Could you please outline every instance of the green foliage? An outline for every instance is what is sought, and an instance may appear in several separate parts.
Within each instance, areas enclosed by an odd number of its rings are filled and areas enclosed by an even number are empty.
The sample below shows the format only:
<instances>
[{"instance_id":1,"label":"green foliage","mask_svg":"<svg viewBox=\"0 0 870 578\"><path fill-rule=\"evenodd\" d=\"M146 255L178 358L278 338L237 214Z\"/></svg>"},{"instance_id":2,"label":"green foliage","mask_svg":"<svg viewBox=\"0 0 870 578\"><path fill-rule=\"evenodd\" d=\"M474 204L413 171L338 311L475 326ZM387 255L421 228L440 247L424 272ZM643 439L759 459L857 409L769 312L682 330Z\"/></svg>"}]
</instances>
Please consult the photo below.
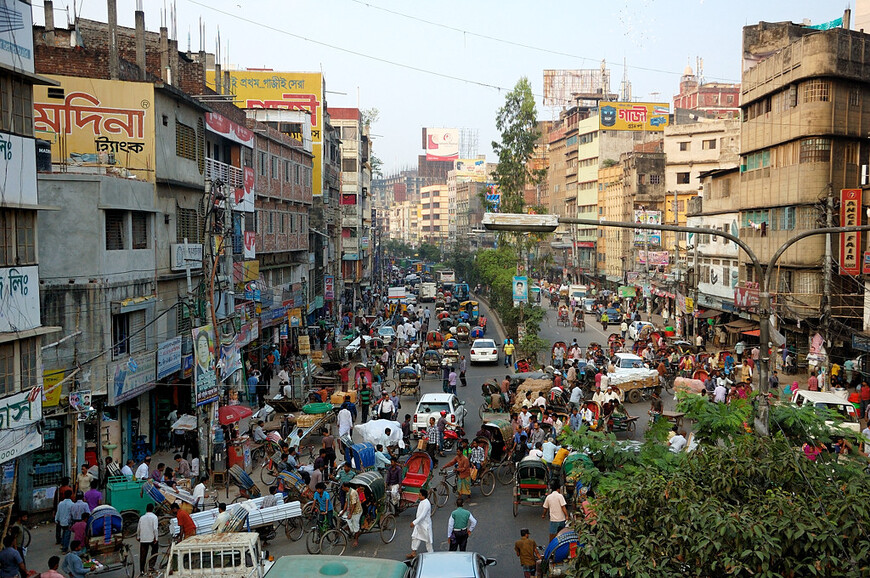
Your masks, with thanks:
<instances>
[{"instance_id":1,"label":"green foliage","mask_svg":"<svg viewBox=\"0 0 870 578\"><path fill-rule=\"evenodd\" d=\"M384 242L385 254L391 257L395 257L399 258L404 257L413 257L417 251L412 247L400 241L391 239Z\"/></svg>"},{"instance_id":2,"label":"green foliage","mask_svg":"<svg viewBox=\"0 0 870 578\"><path fill-rule=\"evenodd\" d=\"M467 239L463 239L455 242L450 251L445 253L442 257L444 263L455 271L458 279L462 279L471 285L478 283L480 280L476 278L476 271L474 265L475 256L470 249Z\"/></svg>"},{"instance_id":3,"label":"green foliage","mask_svg":"<svg viewBox=\"0 0 870 578\"><path fill-rule=\"evenodd\" d=\"M437 263L441 261L441 252L438 246L423 242L417 250L420 259L427 262Z\"/></svg>"},{"instance_id":4,"label":"green foliage","mask_svg":"<svg viewBox=\"0 0 870 578\"><path fill-rule=\"evenodd\" d=\"M745 426L752 423L752 405L750 400L740 399L734 399L728 404L712 403L708 398L698 395L681 392L677 394L678 400L678 410L686 414L685 418L694 421L692 429L698 442L708 443L720 443L731 444L739 436L743 436L746 432Z\"/></svg>"},{"instance_id":5,"label":"green foliage","mask_svg":"<svg viewBox=\"0 0 870 578\"><path fill-rule=\"evenodd\" d=\"M617 160L608 158L609 159L605 159L602 163L602 167L605 168L613 167L619 163Z\"/></svg>"},{"instance_id":6,"label":"green foliage","mask_svg":"<svg viewBox=\"0 0 870 578\"><path fill-rule=\"evenodd\" d=\"M730 444L706 445L692 453L655 458L647 451L650 442L632 459L599 458L595 465L617 469L601 473L594 504L596 524L579 523L576 527L583 548L571 575L585 577L611 576L642 577L677 576L758 576L763 577L858 576L870 574L870 543L865 539L870 515L870 479L861 469L861 462L810 462L781 435L770 438L745 435L733 437ZM571 442L596 440L587 431ZM597 447L597 455L607 456L606 448ZM610 442L599 437L599 447Z\"/></svg>"},{"instance_id":7,"label":"green foliage","mask_svg":"<svg viewBox=\"0 0 870 578\"><path fill-rule=\"evenodd\" d=\"M506 95L505 103L498 111L496 117L496 126L501 134L501 142L493 142L492 147L498 158L498 164L493 174L493 180L498 185L500 194L500 212L523 212L524 204L523 192L527 184L533 185L542 181L546 171L531 168L528 164L540 135L537 125L537 114L535 101L530 82L526 77L521 77L513 90Z\"/></svg>"}]
</instances>

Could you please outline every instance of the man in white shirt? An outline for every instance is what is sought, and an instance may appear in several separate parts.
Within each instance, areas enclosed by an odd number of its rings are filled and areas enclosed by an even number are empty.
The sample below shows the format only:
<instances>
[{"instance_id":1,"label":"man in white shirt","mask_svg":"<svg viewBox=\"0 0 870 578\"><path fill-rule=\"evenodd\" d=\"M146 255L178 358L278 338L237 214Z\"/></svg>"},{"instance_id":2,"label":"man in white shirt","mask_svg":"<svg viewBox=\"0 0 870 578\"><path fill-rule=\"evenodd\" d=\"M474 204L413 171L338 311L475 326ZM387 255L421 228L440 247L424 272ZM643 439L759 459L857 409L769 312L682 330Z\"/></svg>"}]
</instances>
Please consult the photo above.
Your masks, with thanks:
<instances>
[{"instance_id":1,"label":"man in white shirt","mask_svg":"<svg viewBox=\"0 0 870 578\"><path fill-rule=\"evenodd\" d=\"M143 463L139 465L135 472L135 478L139 480L144 480L150 478L150 470L151 456L146 456L146 457Z\"/></svg>"},{"instance_id":2,"label":"man in white shirt","mask_svg":"<svg viewBox=\"0 0 870 578\"><path fill-rule=\"evenodd\" d=\"M390 420L395 410L394 406L387 392L385 390L382 394L382 398L378 405L378 414L380 419Z\"/></svg>"},{"instance_id":3,"label":"man in white shirt","mask_svg":"<svg viewBox=\"0 0 870 578\"><path fill-rule=\"evenodd\" d=\"M231 519L230 515L226 510L226 503L222 502L218 504L218 513L212 526L212 531L215 533L222 533L226 531L227 525Z\"/></svg>"},{"instance_id":4,"label":"man in white shirt","mask_svg":"<svg viewBox=\"0 0 870 578\"><path fill-rule=\"evenodd\" d=\"M714 390L713 395L713 401L716 403L725 403L727 395L727 391L724 385L723 381L718 381L717 379L717 384Z\"/></svg>"},{"instance_id":5,"label":"man in white shirt","mask_svg":"<svg viewBox=\"0 0 870 578\"><path fill-rule=\"evenodd\" d=\"M596 387L596 390L592 397L592 400L600 405L604 404L606 400L606 394L603 392L601 387ZM602 376L603 381L604 376Z\"/></svg>"},{"instance_id":6,"label":"man in white shirt","mask_svg":"<svg viewBox=\"0 0 870 578\"><path fill-rule=\"evenodd\" d=\"M523 429L527 429L529 427L531 420L531 415L526 406L523 406L519 415L519 418Z\"/></svg>"},{"instance_id":7,"label":"man in white shirt","mask_svg":"<svg viewBox=\"0 0 870 578\"><path fill-rule=\"evenodd\" d=\"M686 446L687 442L684 431L679 431L676 435L672 437L669 443L670 448L672 452L678 453L682 451Z\"/></svg>"},{"instance_id":8,"label":"man in white shirt","mask_svg":"<svg viewBox=\"0 0 870 578\"><path fill-rule=\"evenodd\" d=\"M583 392L579 385L574 385L574 387L572 388L569 401L572 407L578 407L582 399Z\"/></svg>"},{"instance_id":9,"label":"man in white shirt","mask_svg":"<svg viewBox=\"0 0 870 578\"><path fill-rule=\"evenodd\" d=\"M338 420L339 436L340 438L350 434L353 426L351 412L346 408L342 408L338 414Z\"/></svg>"},{"instance_id":10,"label":"man in white shirt","mask_svg":"<svg viewBox=\"0 0 870 578\"><path fill-rule=\"evenodd\" d=\"M151 555L157 553L158 547L158 519L154 512L154 503L148 503L146 507L146 513L138 520L137 534L137 538L140 544L140 551L139 556L140 574L145 573L146 563ZM155 560L152 560L150 566L153 571Z\"/></svg>"},{"instance_id":11,"label":"man in white shirt","mask_svg":"<svg viewBox=\"0 0 870 578\"><path fill-rule=\"evenodd\" d=\"M194 488L193 493L193 497L194 507L199 511L203 509L204 504L205 500L206 488L205 481L209 478L206 473L200 480L198 484Z\"/></svg>"},{"instance_id":12,"label":"man in white shirt","mask_svg":"<svg viewBox=\"0 0 870 578\"><path fill-rule=\"evenodd\" d=\"M546 408L546 399L543 394L544 393L539 393L533 404L533 407L539 407L543 409Z\"/></svg>"},{"instance_id":13,"label":"man in white shirt","mask_svg":"<svg viewBox=\"0 0 870 578\"><path fill-rule=\"evenodd\" d=\"M558 450L560 446L556 444L549 438L542 444L543 461L547 463L552 463Z\"/></svg>"},{"instance_id":14,"label":"man in white shirt","mask_svg":"<svg viewBox=\"0 0 870 578\"><path fill-rule=\"evenodd\" d=\"M133 469L134 464L135 466L135 460L129 459L125 465L121 468L121 472L128 480L132 480L134 476Z\"/></svg>"},{"instance_id":15,"label":"man in white shirt","mask_svg":"<svg viewBox=\"0 0 870 578\"><path fill-rule=\"evenodd\" d=\"M400 347L404 346L406 335L405 327L401 324L399 324L396 330L396 334L398 342L398 344Z\"/></svg>"}]
</instances>

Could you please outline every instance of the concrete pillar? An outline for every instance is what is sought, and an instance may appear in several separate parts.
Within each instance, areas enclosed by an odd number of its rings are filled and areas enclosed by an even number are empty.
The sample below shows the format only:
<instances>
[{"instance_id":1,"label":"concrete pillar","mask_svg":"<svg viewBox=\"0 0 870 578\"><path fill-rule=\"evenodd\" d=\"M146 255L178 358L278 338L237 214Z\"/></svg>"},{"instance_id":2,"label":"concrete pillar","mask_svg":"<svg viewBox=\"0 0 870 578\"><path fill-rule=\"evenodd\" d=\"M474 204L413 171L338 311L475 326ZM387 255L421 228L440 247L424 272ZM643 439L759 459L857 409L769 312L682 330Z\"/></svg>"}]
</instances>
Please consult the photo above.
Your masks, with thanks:
<instances>
[{"instance_id":1,"label":"concrete pillar","mask_svg":"<svg viewBox=\"0 0 870 578\"><path fill-rule=\"evenodd\" d=\"M145 43L145 15L143 10L135 10L135 41L136 63L139 70L139 77L142 81L146 80L147 74L146 54Z\"/></svg>"},{"instance_id":2,"label":"concrete pillar","mask_svg":"<svg viewBox=\"0 0 870 578\"><path fill-rule=\"evenodd\" d=\"M170 66L169 61L169 48L168 29L164 25L160 30L159 49L160 47L160 77L169 85L169 78L168 80Z\"/></svg>"},{"instance_id":3,"label":"concrete pillar","mask_svg":"<svg viewBox=\"0 0 870 578\"><path fill-rule=\"evenodd\" d=\"M110 79L115 80L119 79L119 60L117 36L117 4L116 0L107 0L108 14L109 46L109 69Z\"/></svg>"},{"instance_id":4,"label":"concrete pillar","mask_svg":"<svg viewBox=\"0 0 870 578\"><path fill-rule=\"evenodd\" d=\"M54 46L55 42L55 30L53 13L54 11L53 4L53 0L44 0L44 15L45 25L46 43L50 46Z\"/></svg>"}]
</instances>

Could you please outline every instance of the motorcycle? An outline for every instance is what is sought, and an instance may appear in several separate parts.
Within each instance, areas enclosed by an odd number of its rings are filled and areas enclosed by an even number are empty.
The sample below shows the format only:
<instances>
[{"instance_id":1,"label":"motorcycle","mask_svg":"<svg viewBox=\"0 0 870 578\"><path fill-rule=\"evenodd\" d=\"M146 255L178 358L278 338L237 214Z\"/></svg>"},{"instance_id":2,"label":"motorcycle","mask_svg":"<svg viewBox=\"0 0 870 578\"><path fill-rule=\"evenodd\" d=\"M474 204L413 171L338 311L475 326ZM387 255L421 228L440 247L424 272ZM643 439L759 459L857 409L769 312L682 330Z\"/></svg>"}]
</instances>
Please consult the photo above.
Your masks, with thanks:
<instances>
[{"instance_id":1,"label":"motorcycle","mask_svg":"<svg viewBox=\"0 0 870 578\"><path fill-rule=\"evenodd\" d=\"M465 438L465 432L463 428L456 425L449 424L445 427L442 445L445 452L454 451L459 440Z\"/></svg>"}]
</instances>

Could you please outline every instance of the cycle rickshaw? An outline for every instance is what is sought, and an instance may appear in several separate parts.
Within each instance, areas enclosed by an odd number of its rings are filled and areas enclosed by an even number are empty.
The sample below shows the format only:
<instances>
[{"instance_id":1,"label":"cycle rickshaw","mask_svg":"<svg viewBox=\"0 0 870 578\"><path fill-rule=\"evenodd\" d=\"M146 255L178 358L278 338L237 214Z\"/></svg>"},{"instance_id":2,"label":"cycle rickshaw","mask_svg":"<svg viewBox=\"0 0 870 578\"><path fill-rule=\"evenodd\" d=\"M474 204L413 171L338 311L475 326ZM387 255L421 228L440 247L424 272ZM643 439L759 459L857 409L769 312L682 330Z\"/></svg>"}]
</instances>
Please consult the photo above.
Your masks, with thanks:
<instances>
[{"instance_id":1,"label":"cycle rickshaw","mask_svg":"<svg viewBox=\"0 0 870 578\"><path fill-rule=\"evenodd\" d=\"M459 323L456 327L457 330L456 335L457 340L463 343L468 343L471 329L468 323L462 322L464 323Z\"/></svg>"},{"instance_id":2,"label":"cycle rickshaw","mask_svg":"<svg viewBox=\"0 0 870 578\"><path fill-rule=\"evenodd\" d=\"M434 488L430 489L430 483L434 474L432 458L425 450L416 450L411 452L403 465L403 477L399 491L399 496L391 498L390 502L395 516L403 511L417 504L421 499L420 490L425 489L429 490L429 500L434 507L438 506Z\"/></svg>"},{"instance_id":3,"label":"cycle rickshaw","mask_svg":"<svg viewBox=\"0 0 870 578\"><path fill-rule=\"evenodd\" d=\"M406 366L399 370L398 377L398 396L408 396L412 397L416 400L419 400L420 394L420 381L421 377L415 368L408 366Z\"/></svg>"},{"instance_id":4,"label":"cycle rickshaw","mask_svg":"<svg viewBox=\"0 0 870 578\"><path fill-rule=\"evenodd\" d=\"M513 495L513 516L517 517L519 505L536 506L541 506L549 491L550 477L549 467L543 461L534 459L524 459L516 465L515 484Z\"/></svg>"},{"instance_id":5,"label":"cycle rickshaw","mask_svg":"<svg viewBox=\"0 0 870 578\"><path fill-rule=\"evenodd\" d=\"M433 373L437 375L441 373L441 354L437 351L433 349L429 349L423 353L421 366L422 365L426 374Z\"/></svg>"},{"instance_id":6,"label":"cycle rickshaw","mask_svg":"<svg viewBox=\"0 0 870 578\"><path fill-rule=\"evenodd\" d=\"M358 474L349 483L351 491L358 491L362 503L363 513L360 519L360 535L378 532L384 544L390 544L396 535L396 521L394 516L389 512L384 479L378 472L371 471ZM344 518L338 518L337 527L325 532L320 541L320 553L340 556L345 552L348 542L353 536Z\"/></svg>"},{"instance_id":7,"label":"cycle rickshaw","mask_svg":"<svg viewBox=\"0 0 870 578\"><path fill-rule=\"evenodd\" d=\"M135 571L134 557L129 546L124 543L123 528L123 521L120 513L113 506L103 505L96 508L91 513L87 525L87 550L90 560L84 562L85 568L94 574L122 570L127 578L133 578Z\"/></svg>"}]
</instances>

